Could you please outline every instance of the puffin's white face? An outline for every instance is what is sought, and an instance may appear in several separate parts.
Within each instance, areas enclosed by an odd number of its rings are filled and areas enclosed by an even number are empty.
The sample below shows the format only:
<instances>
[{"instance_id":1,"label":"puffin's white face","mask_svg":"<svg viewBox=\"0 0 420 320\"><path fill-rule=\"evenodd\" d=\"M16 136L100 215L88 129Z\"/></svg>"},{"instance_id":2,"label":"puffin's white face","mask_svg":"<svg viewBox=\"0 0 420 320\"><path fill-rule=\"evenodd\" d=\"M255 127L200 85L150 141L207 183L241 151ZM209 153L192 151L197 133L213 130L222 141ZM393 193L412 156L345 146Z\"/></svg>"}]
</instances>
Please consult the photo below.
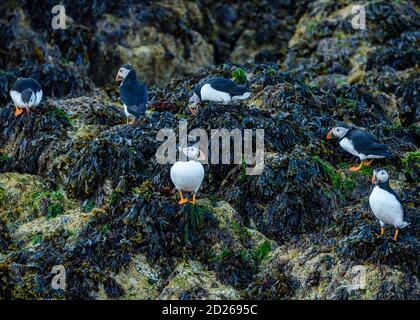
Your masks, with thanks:
<instances>
[{"instance_id":1,"label":"puffin's white face","mask_svg":"<svg viewBox=\"0 0 420 320\"><path fill-rule=\"evenodd\" d=\"M125 79L128 74L131 70L132 69L128 69L124 67L120 67L119 71L118 72L116 77L116 81L120 81Z\"/></svg>"},{"instance_id":2,"label":"puffin's white face","mask_svg":"<svg viewBox=\"0 0 420 320\"><path fill-rule=\"evenodd\" d=\"M195 160L205 160L205 156L203 152L196 146L192 146L190 147L186 147L182 148L182 151L188 159Z\"/></svg>"},{"instance_id":3,"label":"puffin's white face","mask_svg":"<svg viewBox=\"0 0 420 320\"><path fill-rule=\"evenodd\" d=\"M373 172L372 180L372 184L383 183L384 183L389 180L389 175L386 170L382 169L375 169Z\"/></svg>"},{"instance_id":4,"label":"puffin's white face","mask_svg":"<svg viewBox=\"0 0 420 320\"><path fill-rule=\"evenodd\" d=\"M347 133L350 130L347 128L337 126L330 130L327 135L327 139L339 138L340 139L344 137Z\"/></svg>"},{"instance_id":5,"label":"puffin's white face","mask_svg":"<svg viewBox=\"0 0 420 320\"><path fill-rule=\"evenodd\" d=\"M29 102L29 106L31 107L35 104L36 98L36 96L33 92L32 94Z\"/></svg>"},{"instance_id":6,"label":"puffin's white face","mask_svg":"<svg viewBox=\"0 0 420 320\"><path fill-rule=\"evenodd\" d=\"M200 99L198 95L194 92L193 91L193 95L190 97L189 102L189 107L194 107L198 104L200 103Z\"/></svg>"}]
</instances>

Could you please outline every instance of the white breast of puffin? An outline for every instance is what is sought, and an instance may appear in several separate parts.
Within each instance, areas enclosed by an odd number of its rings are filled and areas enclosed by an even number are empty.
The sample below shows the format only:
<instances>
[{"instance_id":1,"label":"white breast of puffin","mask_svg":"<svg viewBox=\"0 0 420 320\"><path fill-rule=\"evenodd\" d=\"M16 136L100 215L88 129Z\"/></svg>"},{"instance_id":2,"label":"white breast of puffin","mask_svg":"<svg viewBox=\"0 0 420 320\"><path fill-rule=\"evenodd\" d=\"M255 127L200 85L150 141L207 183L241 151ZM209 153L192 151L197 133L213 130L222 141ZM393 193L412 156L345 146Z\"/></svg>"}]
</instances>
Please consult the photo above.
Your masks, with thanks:
<instances>
[{"instance_id":1,"label":"white breast of puffin","mask_svg":"<svg viewBox=\"0 0 420 320\"><path fill-rule=\"evenodd\" d=\"M25 104L24 104L20 93L16 91L12 90L10 91L10 95L15 105L17 105L19 107L24 107Z\"/></svg>"},{"instance_id":2,"label":"white breast of puffin","mask_svg":"<svg viewBox=\"0 0 420 320\"><path fill-rule=\"evenodd\" d=\"M346 151L355 156L359 157L361 160L365 160L366 158L367 157L363 154L357 152L354 148L352 141L345 137L342 139L341 139L340 143L339 143L342 148Z\"/></svg>"},{"instance_id":3,"label":"white breast of puffin","mask_svg":"<svg viewBox=\"0 0 420 320\"><path fill-rule=\"evenodd\" d=\"M132 115L132 114L128 112L128 109L126 105L124 103L124 112L126 116L126 117L130 118L128 117L134 117L134 115Z\"/></svg>"},{"instance_id":4,"label":"white breast of puffin","mask_svg":"<svg viewBox=\"0 0 420 320\"><path fill-rule=\"evenodd\" d=\"M392 225L397 228L403 224L403 209L401 205L394 195L381 188L376 186L373 190L369 198L369 203L372 210L375 216L381 221L386 224Z\"/></svg>"},{"instance_id":5,"label":"white breast of puffin","mask_svg":"<svg viewBox=\"0 0 420 320\"><path fill-rule=\"evenodd\" d=\"M225 103L230 102L231 98L230 94L228 93L216 90L209 84L204 84L206 85L203 85L200 92L201 94L201 100L204 101L210 101L221 102Z\"/></svg>"},{"instance_id":6,"label":"white breast of puffin","mask_svg":"<svg viewBox=\"0 0 420 320\"><path fill-rule=\"evenodd\" d=\"M34 106L38 106L40 103L42 99L43 93L43 91L41 90L36 92L36 97L35 101Z\"/></svg>"},{"instance_id":7,"label":"white breast of puffin","mask_svg":"<svg viewBox=\"0 0 420 320\"><path fill-rule=\"evenodd\" d=\"M171 169L170 176L171 174L171 179L174 184L179 191L192 192L197 192L203 180L204 176L204 169L201 163L191 160L186 162L179 161L174 164Z\"/></svg>"}]
</instances>

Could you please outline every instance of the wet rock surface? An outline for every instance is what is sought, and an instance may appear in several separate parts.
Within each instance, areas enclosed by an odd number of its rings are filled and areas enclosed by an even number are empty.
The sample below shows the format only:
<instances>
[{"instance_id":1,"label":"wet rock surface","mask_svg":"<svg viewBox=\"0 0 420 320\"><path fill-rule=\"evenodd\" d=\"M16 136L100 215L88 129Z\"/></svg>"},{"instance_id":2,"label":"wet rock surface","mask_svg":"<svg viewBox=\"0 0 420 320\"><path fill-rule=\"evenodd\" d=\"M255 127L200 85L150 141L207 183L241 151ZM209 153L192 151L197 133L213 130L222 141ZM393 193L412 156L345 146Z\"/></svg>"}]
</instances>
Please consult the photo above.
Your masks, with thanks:
<instances>
[{"instance_id":1,"label":"wet rock surface","mask_svg":"<svg viewBox=\"0 0 420 320\"><path fill-rule=\"evenodd\" d=\"M277 6L273 3L253 20L262 19L260 27L242 24L259 5L247 2L241 12L236 6L214 2L181 3L176 7L167 6L165 1L143 2L127 15L127 8L119 3L94 8L95 24L89 16L92 8L80 6L71 17L76 27L59 33L74 42L68 46L56 41L56 50L44 44L59 40L59 34L43 34L41 15L26 16L30 6L9 12L1 22L8 31L0 36L5 37L11 51L18 46L17 38L22 32L34 37L37 50L21 47L8 58L1 52L0 167L0 298L123 299L419 299L419 128L419 12L412 2L372 2L367 7L368 30L357 32L351 28L349 3L316 1L288 7L289 20L269 14ZM264 129L265 166L261 175L247 176L245 164L205 165L205 178L195 205L178 206L177 196L169 176L170 165L159 165L155 156L160 143L155 136L162 127L178 130L180 120L187 121L190 129ZM379 240L373 235L380 227L369 207L371 167L352 174L346 169L357 160L324 137L337 120L367 128L391 149L393 157L387 160L375 160L374 166L384 166L391 175L391 185L401 196L409 226L401 231L397 242L391 239L394 231L391 226ZM155 62L137 66L143 75L165 73L167 77L160 85L150 88L151 103L145 118L128 126L121 105L115 98L106 71L120 63L120 56L130 60L149 58ZM189 91L198 80L213 75L224 76L250 85L253 97L238 104L223 105L205 102L195 118L186 111ZM7 94L10 84L21 74L35 77L42 82L46 97L38 110L16 118ZM232 60L243 61L250 57L255 61L241 65L246 77L240 79L237 65L228 63L194 74L194 67L224 61L229 55ZM65 291L51 289L52 267L63 265L67 274ZM293 21L299 21L295 30L288 28L275 36L285 23ZM172 58L170 72L153 68ZM134 40L132 31L142 25L148 26ZM289 48L273 58L272 53L288 42ZM355 281L361 265L366 282ZM159 37L158 47L146 41L151 36ZM98 24L107 24L106 28L93 31L81 24L94 28ZM113 56L111 44L117 41L118 50ZM222 36L224 26L230 26L231 31ZM274 2L282 9L288 1ZM97 60L86 58L96 52ZM71 61L62 61L62 56L71 57Z\"/></svg>"}]
</instances>

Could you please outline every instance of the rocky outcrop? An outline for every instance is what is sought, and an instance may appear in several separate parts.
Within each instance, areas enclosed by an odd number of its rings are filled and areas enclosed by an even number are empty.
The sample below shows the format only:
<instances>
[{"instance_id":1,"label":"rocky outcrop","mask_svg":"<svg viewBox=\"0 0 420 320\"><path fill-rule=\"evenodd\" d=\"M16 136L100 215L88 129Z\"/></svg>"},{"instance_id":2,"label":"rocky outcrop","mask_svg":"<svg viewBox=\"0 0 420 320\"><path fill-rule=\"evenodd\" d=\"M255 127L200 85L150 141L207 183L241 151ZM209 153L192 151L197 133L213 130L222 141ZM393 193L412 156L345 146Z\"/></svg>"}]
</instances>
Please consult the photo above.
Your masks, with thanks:
<instances>
[{"instance_id":1,"label":"rocky outcrop","mask_svg":"<svg viewBox=\"0 0 420 320\"><path fill-rule=\"evenodd\" d=\"M42 82L46 95L60 97L70 94L76 96L95 90L95 85L114 92L113 80L120 64L129 62L137 69L140 79L149 85L161 85L169 83L174 77L193 74L210 65L228 60L239 62L255 59L260 62L278 61L285 56L288 41L293 34L295 24L306 5L306 0L297 2L291 1L249 1L227 4L222 1L158 1L126 1L119 3L112 1L104 1L99 4L93 2L88 4L82 1L63 1L66 15L66 29L53 29L51 25L53 14L48 14L57 3L53 1L26 2L19 6L13 1L7 1L0 6L2 32L0 42L5 50L0 50L0 101L6 103L11 84L21 75L34 77Z\"/></svg>"},{"instance_id":2,"label":"rocky outcrop","mask_svg":"<svg viewBox=\"0 0 420 320\"><path fill-rule=\"evenodd\" d=\"M183 299L226 298L345 298L355 295L360 298L415 297L418 289L418 242L416 235L418 200L413 182L404 176L416 177L416 166L409 165L416 159L415 131L406 127L399 128L377 120L378 115L385 117L378 105L364 120L377 125L371 129L391 146L395 157L386 163L396 184L394 188L403 195L409 227L403 230L397 243L386 237L376 240L372 234L378 225L366 204L371 172L367 169L359 173L349 173L346 169L353 159L324 138L328 128L334 124L333 114L343 114L342 119L352 119L353 108L336 107L333 94L304 85L269 65L249 66L245 72L254 93L253 98L239 106L206 103L195 118L186 115L182 104L172 104L174 93L181 101L188 98L186 92L191 80L174 82L164 90L151 91L155 98L145 119L136 125L125 125L121 107L98 98L50 99L36 112L15 119L11 105L2 109L1 118L3 173L0 180L4 198L3 216L11 236L3 250L1 264L13 281L3 285L6 293L15 297L96 298L152 298L167 297ZM178 128L178 120L187 117L189 128L265 128L265 168L260 176L246 176L242 165L206 166L206 177L196 206L178 207L169 177L169 165L159 165L154 157L159 144L154 137L160 128ZM397 293L373 283L368 294L354 293L348 285L352 267L362 264L377 278L385 275L377 265L386 265L400 281L409 281L405 291ZM52 291L49 285L51 267L61 263L68 271L68 288L64 291ZM214 73L229 76L236 68L226 65ZM18 256L11 245L17 241L23 245ZM26 269L27 260L38 266L37 271ZM42 290L32 291L42 274ZM370 97L368 91L365 96L356 96L348 103ZM19 283L24 276L26 285L18 288L12 283ZM15 208L12 213L4 208ZM205 284L219 283L213 287Z\"/></svg>"},{"instance_id":3,"label":"rocky outcrop","mask_svg":"<svg viewBox=\"0 0 420 320\"><path fill-rule=\"evenodd\" d=\"M353 3L344 1L339 3L316 1L310 5L307 13L302 17L290 42L290 48L285 64L287 69L312 86L324 88L342 88L334 95L339 96L349 89L367 92L372 91L372 99L377 100L387 120L396 124L403 122L408 126L419 121L417 107L419 103L419 96L413 88L418 86L418 64L420 15L417 5L409 1L401 2L378 1L367 3L364 7L366 14L366 29L353 29L351 22L357 13L352 13ZM411 108L407 105L407 101L414 101ZM384 116L377 119L384 122ZM370 102L364 102L368 108ZM363 114L362 110L357 110L359 114ZM352 94L345 94L347 99ZM341 104L347 102L342 99Z\"/></svg>"}]
</instances>

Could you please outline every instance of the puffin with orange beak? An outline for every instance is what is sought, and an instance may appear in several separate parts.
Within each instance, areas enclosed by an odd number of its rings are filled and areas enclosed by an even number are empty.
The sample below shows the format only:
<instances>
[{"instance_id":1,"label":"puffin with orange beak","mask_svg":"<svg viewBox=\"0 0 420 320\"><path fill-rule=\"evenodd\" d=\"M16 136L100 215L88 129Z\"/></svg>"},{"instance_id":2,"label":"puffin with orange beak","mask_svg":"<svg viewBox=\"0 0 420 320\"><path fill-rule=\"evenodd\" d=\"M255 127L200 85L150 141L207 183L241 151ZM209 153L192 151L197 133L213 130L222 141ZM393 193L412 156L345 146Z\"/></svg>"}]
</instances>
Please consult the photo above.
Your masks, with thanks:
<instances>
[{"instance_id":1,"label":"puffin with orange beak","mask_svg":"<svg viewBox=\"0 0 420 320\"><path fill-rule=\"evenodd\" d=\"M340 146L346 151L355 156L359 157L361 162L359 166L351 167L349 170L353 172L361 169L363 165L368 166L372 163L373 159L391 158L392 154L388 150L386 145L380 144L374 136L367 131L355 128L342 123L341 123L329 131L327 135L327 140L338 138Z\"/></svg>"},{"instance_id":2,"label":"puffin with orange beak","mask_svg":"<svg viewBox=\"0 0 420 320\"><path fill-rule=\"evenodd\" d=\"M127 125L130 119L139 119L140 117L145 115L148 101L148 95L146 86L138 81L135 71L130 64L125 64L120 67L116 76L116 81L122 81L122 82L119 88L120 98L124 106L124 111L127 118Z\"/></svg>"},{"instance_id":3,"label":"puffin with orange beak","mask_svg":"<svg viewBox=\"0 0 420 320\"><path fill-rule=\"evenodd\" d=\"M378 237L382 236L384 233L384 228L386 224L394 226L395 232L393 240L396 241L400 229L407 227L409 223L404 221L402 201L396 192L390 187L389 180L389 174L385 169L380 168L373 170L372 184L376 185L372 191L368 201L375 216L380 221L381 231Z\"/></svg>"},{"instance_id":4,"label":"puffin with orange beak","mask_svg":"<svg viewBox=\"0 0 420 320\"><path fill-rule=\"evenodd\" d=\"M188 199L183 197L183 192L190 192L194 194L190 202L195 205L196 201L196 194L201 185L204 178L204 166L198 161L205 161L206 157L204 153L196 146L191 146L189 147L180 148L180 151L184 154L188 161L179 161L175 162L170 171L170 175L171 179L178 191L180 195L180 199L178 203L182 205L188 202Z\"/></svg>"},{"instance_id":5,"label":"puffin with orange beak","mask_svg":"<svg viewBox=\"0 0 420 320\"><path fill-rule=\"evenodd\" d=\"M32 107L37 107L40 103L42 99L43 92L41 86L38 81L31 78L18 78L10 91L10 95L15 105L15 116L18 117L25 110L28 115L29 111Z\"/></svg>"}]
</instances>

